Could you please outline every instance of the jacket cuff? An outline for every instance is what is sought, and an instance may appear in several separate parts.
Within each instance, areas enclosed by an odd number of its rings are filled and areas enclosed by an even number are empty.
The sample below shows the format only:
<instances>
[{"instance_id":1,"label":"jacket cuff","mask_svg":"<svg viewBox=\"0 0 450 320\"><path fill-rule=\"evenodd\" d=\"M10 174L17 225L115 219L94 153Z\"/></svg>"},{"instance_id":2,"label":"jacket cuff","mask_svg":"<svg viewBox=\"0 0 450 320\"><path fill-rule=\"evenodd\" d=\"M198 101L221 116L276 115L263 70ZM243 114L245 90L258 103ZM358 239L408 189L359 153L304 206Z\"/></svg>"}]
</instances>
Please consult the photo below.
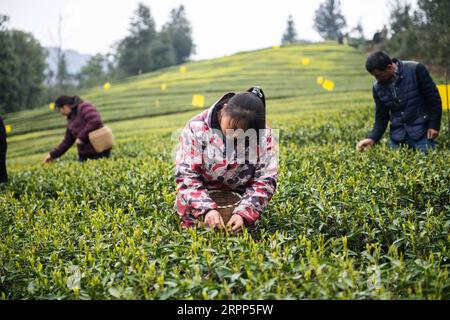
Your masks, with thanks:
<instances>
[{"instance_id":1,"label":"jacket cuff","mask_svg":"<svg viewBox=\"0 0 450 320\"><path fill-rule=\"evenodd\" d=\"M375 144L379 142L378 141L381 139L379 137L377 140L377 137L371 133L372 134L370 134L365 138L373 140Z\"/></svg>"},{"instance_id":2,"label":"jacket cuff","mask_svg":"<svg viewBox=\"0 0 450 320\"><path fill-rule=\"evenodd\" d=\"M244 220L246 226L252 225L253 224L259 219L260 215L254 208L242 205L237 207L236 207L232 214L237 214L241 216Z\"/></svg>"},{"instance_id":3,"label":"jacket cuff","mask_svg":"<svg viewBox=\"0 0 450 320\"><path fill-rule=\"evenodd\" d=\"M60 155L54 150L50 152L49 151L49 155L50 155L52 159L57 159Z\"/></svg>"},{"instance_id":4,"label":"jacket cuff","mask_svg":"<svg viewBox=\"0 0 450 320\"><path fill-rule=\"evenodd\" d=\"M430 121L428 125L428 129L433 129L439 131L440 131L440 122L436 121Z\"/></svg>"},{"instance_id":5,"label":"jacket cuff","mask_svg":"<svg viewBox=\"0 0 450 320\"><path fill-rule=\"evenodd\" d=\"M207 215L205 214L211 210L217 210L218 207L216 203L212 202L213 203L202 204L201 207L194 209L192 209L192 213L195 218L199 220L204 221L204 216Z\"/></svg>"}]
</instances>

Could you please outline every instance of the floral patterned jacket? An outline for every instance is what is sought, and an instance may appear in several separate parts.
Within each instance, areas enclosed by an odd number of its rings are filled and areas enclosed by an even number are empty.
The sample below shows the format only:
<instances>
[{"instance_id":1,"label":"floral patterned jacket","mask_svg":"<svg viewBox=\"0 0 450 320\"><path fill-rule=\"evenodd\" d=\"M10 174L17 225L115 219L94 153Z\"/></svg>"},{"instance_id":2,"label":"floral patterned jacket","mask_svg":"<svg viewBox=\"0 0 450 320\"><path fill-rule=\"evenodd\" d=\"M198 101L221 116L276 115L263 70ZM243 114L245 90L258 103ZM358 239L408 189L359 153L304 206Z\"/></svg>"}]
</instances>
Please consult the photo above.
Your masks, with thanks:
<instances>
[{"instance_id":1,"label":"floral patterned jacket","mask_svg":"<svg viewBox=\"0 0 450 320\"><path fill-rule=\"evenodd\" d=\"M189 121L180 135L176 158L176 169L175 178L178 191L175 203L175 209L182 219L182 227L190 227L196 224L210 210L217 209L217 205L211 198L207 191L218 189L234 191L242 194L242 198L233 213L243 217L246 226L254 225L261 215L276 190L278 171L278 160L276 150L276 143L272 128L266 128L260 136L257 149L258 161L254 162L244 161L237 161L236 153L241 152L239 145L234 149L232 157L226 157L225 148L227 141L222 134L214 131L213 124L218 111L235 93L227 93L212 106ZM244 150L248 152L248 145Z\"/></svg>"}]
</instances>

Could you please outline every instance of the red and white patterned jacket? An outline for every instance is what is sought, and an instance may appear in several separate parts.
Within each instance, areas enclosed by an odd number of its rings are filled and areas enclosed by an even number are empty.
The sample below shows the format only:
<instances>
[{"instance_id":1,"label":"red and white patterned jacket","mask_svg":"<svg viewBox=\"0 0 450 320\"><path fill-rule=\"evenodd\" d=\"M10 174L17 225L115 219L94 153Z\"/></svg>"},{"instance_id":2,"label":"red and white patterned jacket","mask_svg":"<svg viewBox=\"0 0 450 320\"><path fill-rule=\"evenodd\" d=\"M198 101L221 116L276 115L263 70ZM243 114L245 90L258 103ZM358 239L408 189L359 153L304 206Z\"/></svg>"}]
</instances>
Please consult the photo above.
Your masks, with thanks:
<instances>
[{"instance_id":1,"label":"red and white patterned jacket","mask_svg":"<svg viewBox=\"0 0 450 320\"><path fill-rule=\"evenodd\" d=\"M175 204L175 209L182 219L182 227L191 227L210 210L217 209L217 205L208 194L208 190L218 189L235 191L241 194L243 198L233 212L243 217L246 225L251 226L257 221L275 192L278 173L278 160L276 150L276 143L272 128L267 128L259 140L267 142L259 145L258 149L259 161L253 164L238 163L236 159L228 161L226 157L212 160L211 152L224 155L225 145L222 135L213 134L212 119L215 107L222 107L235 93L228 93L216 102L213 106L191 119L186 125L179 138L179 143L176 156L176 171L175 178L178 191ZM208 152L203 151L208 148ZM239 152L238 148L234 152Z\"/></svg>"}]
</instances>

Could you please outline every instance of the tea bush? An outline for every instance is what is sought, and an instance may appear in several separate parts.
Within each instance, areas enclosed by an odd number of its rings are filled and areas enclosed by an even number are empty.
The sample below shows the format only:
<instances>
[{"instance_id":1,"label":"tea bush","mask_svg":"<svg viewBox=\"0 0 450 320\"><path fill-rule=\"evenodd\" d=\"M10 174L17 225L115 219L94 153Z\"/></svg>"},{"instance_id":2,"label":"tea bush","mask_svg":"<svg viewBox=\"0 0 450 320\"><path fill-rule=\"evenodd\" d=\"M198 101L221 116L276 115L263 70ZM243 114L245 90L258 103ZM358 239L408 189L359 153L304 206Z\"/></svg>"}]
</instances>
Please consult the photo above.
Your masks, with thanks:
<instances>
[{"instance_id":1,"label":"tea bush","mask_svg":"<svg viewBox=\"0 0 450 320\"><path fill-rule=\"evenodd\" d=\"M23 131L10 137L10 182L0 187L0 298L7 299L449 299L450 193L449 139L445 123L436 150L426 155L407 150L389 150L385 139L375 149L362 153L355 151L355 143L369 131L373 120L370 79L363 71L363 55L345 46L322 45L292 46L239 54L224 58L188 64L188 72L184 79L173 70L135 77L114 85L107 94L94 89L85 93L103 108L106 119L114 119L116 108L123 117L111 123L119 142L112 158L79 164L74 150L51 166L42 166L39 162L46 152L62 138L63 129L52 114L42 122L35 123L32 116L49 110L9 115ZM207 101L213 103L224 91L244 89L252 84L261 84L268 96L268 119L271 126L280 130L280 175L276 194L262 217L257 232L233 236L205 229L182 230L173 208L176 193L171 153L175 145L172 133L199 111L182 102L192 93L206 93ZM148 111L141 108L161 95L153 88L161 80L169 82L167 96L172 89L175 114L163 115L167 109L151 107L160 116L146 117ZM334 92L326 92L315 84L315 77L324 74L337 84ZM137 106L129 109L113 106L115 95L127 106L127 99ZM298 62L305 55L313 61L309 69Z\"/></svg>"}]
</instances>

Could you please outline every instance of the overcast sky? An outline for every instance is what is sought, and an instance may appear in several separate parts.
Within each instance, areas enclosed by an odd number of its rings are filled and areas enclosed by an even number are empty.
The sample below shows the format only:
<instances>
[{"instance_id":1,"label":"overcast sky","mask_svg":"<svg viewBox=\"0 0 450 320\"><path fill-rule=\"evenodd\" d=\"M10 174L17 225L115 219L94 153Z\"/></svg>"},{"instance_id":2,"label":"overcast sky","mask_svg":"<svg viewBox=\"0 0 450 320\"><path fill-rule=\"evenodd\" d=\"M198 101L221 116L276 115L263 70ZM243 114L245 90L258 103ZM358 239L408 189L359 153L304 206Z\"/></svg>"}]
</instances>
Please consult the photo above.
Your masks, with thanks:
<instances>
[{"instance_id":1,"label":"overcast sky","mask_svg":"<svg viewBox=\"0 0 450 320\"><path fill-rule=\"evenodd\" d=\"M30 32L45 46L57 46L58 15L63 16L63 48L90 54L109 52L113 44L127 35L129 22L139 2L149 6L158 29L168 20L170 10L183 4L193 28L193 35L197 53L192 57L197 60L218 57L241 51L252 50L279 44L286 27L287 18L289 14L293 16L299 38L309 40L321 40L320 36L313 30L313 17L322 0L157 0L8 0L0 0L0 13L10 16L9 27ZM343 13L346 17L348 26L353 28L360 20L364 28L366 37L371 38L374 32L388 22L390 7L390 0L373 0L369 1L353 0L341 0Z\"/></svg>"}]
</instances>

